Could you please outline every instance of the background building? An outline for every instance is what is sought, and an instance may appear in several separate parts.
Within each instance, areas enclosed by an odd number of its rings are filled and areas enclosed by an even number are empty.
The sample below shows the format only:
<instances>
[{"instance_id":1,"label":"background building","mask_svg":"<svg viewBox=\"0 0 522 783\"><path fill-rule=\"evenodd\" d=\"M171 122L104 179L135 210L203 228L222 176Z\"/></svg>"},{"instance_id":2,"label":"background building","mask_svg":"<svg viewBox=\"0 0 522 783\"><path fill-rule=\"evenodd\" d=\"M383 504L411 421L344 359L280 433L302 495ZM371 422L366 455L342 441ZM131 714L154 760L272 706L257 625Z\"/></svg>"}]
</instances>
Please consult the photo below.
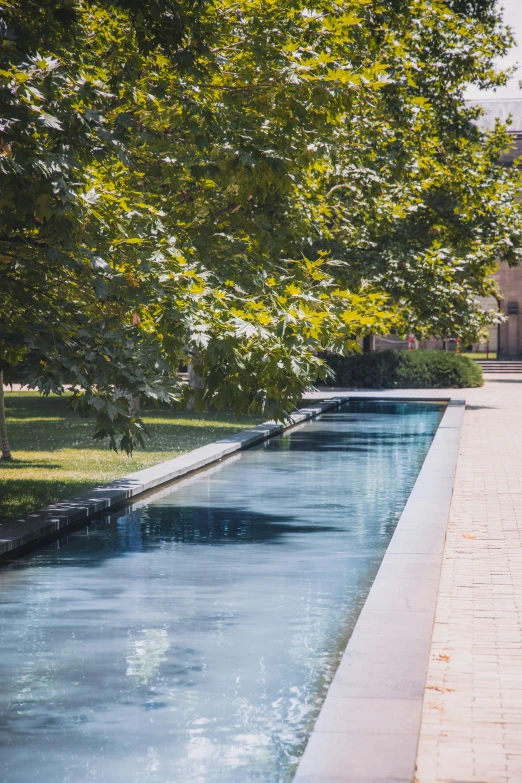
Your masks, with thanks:
<instances>
[{"instance_id":1,"label":"background building","mask_svg":"<svg viewBox=\"0 0 522 783\"><path fill-rule=\"evenodd\" d=\"M500 309L508 318L507 322L490 329L489 347L492 352L498 352L500 358L520 358L522 354L522 267L511 268L503 262L495 276L502 294L502 299L498 302L493 298L483 299L483 309ZM522 155L522 99L508 100L487 99L469 101L469 105L477 105L482 107L484 113L478 122L480 129L487 130L494 128L496 119L506 122L511 120L510 132L513 139L512 149L503 155L501 161L502 165L511 166L514 160ZM486 344L473 346L474 350L482 351L486 350Z\"/></svg>"}]
</instances>

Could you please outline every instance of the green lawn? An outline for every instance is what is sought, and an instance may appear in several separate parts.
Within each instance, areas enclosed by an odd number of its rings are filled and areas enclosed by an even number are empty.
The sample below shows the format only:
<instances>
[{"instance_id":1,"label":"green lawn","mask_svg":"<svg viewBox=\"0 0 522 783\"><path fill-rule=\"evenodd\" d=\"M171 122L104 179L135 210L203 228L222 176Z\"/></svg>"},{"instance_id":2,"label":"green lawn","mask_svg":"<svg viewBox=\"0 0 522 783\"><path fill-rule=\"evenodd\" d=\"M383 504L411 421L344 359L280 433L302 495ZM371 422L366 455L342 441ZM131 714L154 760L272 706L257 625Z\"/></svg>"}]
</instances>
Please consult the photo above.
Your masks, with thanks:
<instances>
[{"instance_id":1,"label":"green lawn","mask_svg":"<svg viewBox=\"0 0 522 783\"><path fill-rule=\"evenodd\" d=\"M136 451L132 457L110 451L106 445L92 441L93 422L79 417L68 410L64 398L54 397L43 398L35 392L5 392L7 424L13 456L12 461L0 461L0 521L26 514L43 506L132 472L159 463L260 422L260 418L245 416L238 420L233 414L223 413L198 414L160 409L145 410L142 414L151 435L145 450Z\"/></svg>"},{"instance_id":2,"label":"green lawn","mask_svg":"<svg viewBox=\"0 0 522 783\"><path fill-rule=\"evenodd\" d=\"M470 358L477 360L485 360L489 358L491 360L496 360L497 356L496 352L489 351L489 357L486 352L462 352L462 355L468 356Z\"/></svg>"}]
</instances>

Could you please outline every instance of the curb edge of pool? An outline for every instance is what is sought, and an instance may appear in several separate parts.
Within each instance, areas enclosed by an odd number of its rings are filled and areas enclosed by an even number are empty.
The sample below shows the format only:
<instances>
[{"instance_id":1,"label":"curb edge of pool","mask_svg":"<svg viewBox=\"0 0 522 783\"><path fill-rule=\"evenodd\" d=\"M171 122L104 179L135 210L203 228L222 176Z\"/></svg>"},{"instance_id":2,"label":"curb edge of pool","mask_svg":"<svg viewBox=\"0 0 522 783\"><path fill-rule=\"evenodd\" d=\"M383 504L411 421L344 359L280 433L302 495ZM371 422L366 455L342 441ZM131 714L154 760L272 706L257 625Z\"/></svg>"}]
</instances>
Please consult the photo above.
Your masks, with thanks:
<instances>
[{"instance_id":1,"label":"curb edge of pool","mask_svg":"<svg viewBox=\"0 0 522 783\"><path fill-rule=\"evenodd\" d=\"M20 556L31 549L54 539L61 532L83 523L103 511L113 510L134 498L208 466L228 456L281 433L301 423L315 418L325 412L339 407L348 400L349 395L340 395L322 401L314 402L294 412L288 424L279 424L269 421L206 445L169 460L131 474L43 508L13 521L0 523L0 564L7 559Z\"/></svg>"},{"instance_id":2,"label":"curb edge of pool","mask_svg":"<svg viewBox=\"0 0 522 783\"><path fill-rule=\"evenodd\" d=\"M293 783L413 783L426 680L445 541L466 400L452 397L449 402L396 528L333 680L298 767Z\"/></svg>"}]
</instances>

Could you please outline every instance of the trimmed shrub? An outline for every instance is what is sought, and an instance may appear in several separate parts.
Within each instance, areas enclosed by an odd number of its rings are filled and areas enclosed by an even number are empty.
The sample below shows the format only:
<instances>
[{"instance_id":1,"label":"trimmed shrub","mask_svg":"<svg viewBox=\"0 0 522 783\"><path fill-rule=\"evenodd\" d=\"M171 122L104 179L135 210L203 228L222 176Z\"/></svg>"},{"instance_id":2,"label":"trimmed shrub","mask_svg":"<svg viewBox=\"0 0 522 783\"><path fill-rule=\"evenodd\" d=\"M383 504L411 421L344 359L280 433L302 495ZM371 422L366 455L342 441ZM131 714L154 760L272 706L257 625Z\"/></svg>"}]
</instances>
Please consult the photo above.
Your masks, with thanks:
<instances>
[{"instance_id":1,"label":"trimmed shrub","mask_svg":"<svg viewBox=\"0 0 522 783\"><path fill-rule=\"evenodd\" d=\"M341 387L370 388L452 388L476 387L484 385L481 367L473 360L466 356L442 351L410 351L387 350L353 355L346 357L331 354L325 357L335 376L335 381L329 381L333 385Z\"/></svg>"}]
</instances>

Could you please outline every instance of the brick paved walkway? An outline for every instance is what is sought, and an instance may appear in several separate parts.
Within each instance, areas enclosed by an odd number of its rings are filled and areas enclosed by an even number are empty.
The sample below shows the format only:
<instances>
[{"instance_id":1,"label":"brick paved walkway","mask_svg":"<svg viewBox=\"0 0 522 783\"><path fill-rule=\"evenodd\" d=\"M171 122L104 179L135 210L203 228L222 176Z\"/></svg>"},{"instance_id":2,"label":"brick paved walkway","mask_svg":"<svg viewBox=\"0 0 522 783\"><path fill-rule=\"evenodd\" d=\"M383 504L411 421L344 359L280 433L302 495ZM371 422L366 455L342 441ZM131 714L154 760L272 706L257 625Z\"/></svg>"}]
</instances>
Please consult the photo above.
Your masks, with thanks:
<instances>
[{"instance_id":1,"label":"brick paved walkway","mask_svg":"<svg viewBox=\"0 0 522 783\"><path fill-rule=\"evenodd\" d=\"M522 375L508 375L491 377L482 389L464 391L467 404L443 564L424 704L417 767L417 783L453 782L458 783L522 783Z\"/></svg>"}]
</instances>

